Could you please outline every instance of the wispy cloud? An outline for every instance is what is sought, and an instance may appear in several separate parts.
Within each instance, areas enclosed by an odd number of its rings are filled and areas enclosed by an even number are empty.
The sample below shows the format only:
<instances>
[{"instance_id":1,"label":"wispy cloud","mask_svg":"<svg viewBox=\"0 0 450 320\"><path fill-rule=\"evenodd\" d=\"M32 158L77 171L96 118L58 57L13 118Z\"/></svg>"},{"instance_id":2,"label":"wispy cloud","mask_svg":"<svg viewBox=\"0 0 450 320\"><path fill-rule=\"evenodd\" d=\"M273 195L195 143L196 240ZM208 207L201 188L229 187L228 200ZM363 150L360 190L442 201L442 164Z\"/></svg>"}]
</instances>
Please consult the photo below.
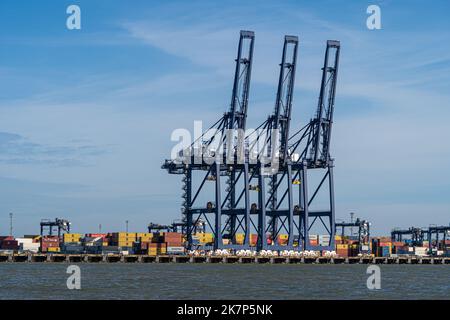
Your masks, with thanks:
<instances>
[{"instance_id":1,"label":"wispy cloud","mask_svg":"<svg viewBox=\"0 0 450 320\"><path fill-rule=\"evenodd\" d=\"M107 153L109 148L90 145L85 145L73 143L63 146L55 146L36 143L18 134L5 132L0 132L0 163L7 164L20 164L43 165L67 167L72 166L85 166L89 163L87 160L92 157L101 155Z\"/></svg>"}]
</instances>

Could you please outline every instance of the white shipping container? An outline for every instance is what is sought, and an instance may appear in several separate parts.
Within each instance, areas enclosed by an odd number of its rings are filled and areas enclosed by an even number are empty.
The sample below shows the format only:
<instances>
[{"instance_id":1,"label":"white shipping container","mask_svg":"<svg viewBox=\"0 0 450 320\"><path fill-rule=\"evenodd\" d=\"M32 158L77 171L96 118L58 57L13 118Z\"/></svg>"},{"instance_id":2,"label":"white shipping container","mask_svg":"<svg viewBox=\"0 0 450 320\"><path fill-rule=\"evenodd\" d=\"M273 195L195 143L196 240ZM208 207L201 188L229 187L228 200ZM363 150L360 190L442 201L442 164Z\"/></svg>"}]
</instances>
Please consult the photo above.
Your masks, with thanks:
<instances>
[{"instance_id":1,"label":"white shipping container","mask_svg":"<svg viewBox=\"0 0 450 320\"><path fill-rule=\"evenodd\" d=\"M174 246L170 247L168 245L167 249L167 253L184 253L185 249L184 247L172 247Z\"/></svg>"},{"instance_id":2,"label":"white shipping container","mask_svg":"<svg viewBox=\"0 0 450 320\"><path fill-rule=\"evenodd\" d=\"M427 254L428 248L426 247L414 247L414 251L415 255L422 256L428 255Z\"/></svg>"},{"instance_id":3,"label":"white shipping container","mask_svg":"<svg viewBox=\"0 0 450 320\"><path fill-rule=\"evenodd\" d=\"M36 253L39 251L40 245L39 243L24 243L20 244L20 251L26 251Z\"/></svg>"},{"instance_id":4,"label":"white shipping container","mask_svg":"<svg viewBox=\"0 0 450 320\"><path fill-rule=\"evenodd\" d=\"M19 245L23 243L29 244L33 243L33 239L29 238L15 238L15 239L18 243Z\"/></svg>"}]
</instances>

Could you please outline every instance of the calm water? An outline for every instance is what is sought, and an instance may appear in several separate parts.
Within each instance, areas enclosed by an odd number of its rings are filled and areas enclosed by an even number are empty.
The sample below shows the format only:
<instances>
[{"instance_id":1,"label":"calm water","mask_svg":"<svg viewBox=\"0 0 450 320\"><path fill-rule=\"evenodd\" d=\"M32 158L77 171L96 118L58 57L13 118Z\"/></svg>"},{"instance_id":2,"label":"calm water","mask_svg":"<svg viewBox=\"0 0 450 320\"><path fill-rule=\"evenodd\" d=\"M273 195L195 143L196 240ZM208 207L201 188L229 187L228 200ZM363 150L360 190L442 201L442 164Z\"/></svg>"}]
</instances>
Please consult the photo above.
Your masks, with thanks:
<instances>
[{"instance_id":1,"label":"calm water","mask_svg":"<svg viewBox=\"0 0 450 320\"><path fill-rule=\"evenodd\" d=\"M450 299L450 266L446 265L400 265L381 265L381 290L368 290L366 285L367 277L365 265L270 265L160 264L79 264L81 271L81 290L68 290L66 285L68 264L6 264L0 264L0 299L242 299L420 299Z\"/></svg>"}]
</instances>

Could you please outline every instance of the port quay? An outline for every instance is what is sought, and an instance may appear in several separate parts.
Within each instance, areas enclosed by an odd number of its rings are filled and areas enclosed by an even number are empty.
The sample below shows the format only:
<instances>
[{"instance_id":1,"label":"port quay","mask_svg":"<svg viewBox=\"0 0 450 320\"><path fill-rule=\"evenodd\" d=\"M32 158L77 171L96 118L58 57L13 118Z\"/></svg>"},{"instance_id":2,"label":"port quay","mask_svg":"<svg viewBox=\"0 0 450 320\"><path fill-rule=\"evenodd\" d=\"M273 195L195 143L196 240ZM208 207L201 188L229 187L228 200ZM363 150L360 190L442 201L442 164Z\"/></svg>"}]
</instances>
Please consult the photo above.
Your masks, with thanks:
<instances>
[{"instance_id":1,"label":"port quay","mask_svg":"<svg viewBox=\"0 0 450 320\"><path fill-rule=\"evenodd\" d=\"M235 264L253 263L260 264L264 263L277 264L410 264L432 265L435 264L450 264L450 257L413 257L409 256L401 257L375 257L371 256L361 257L288 257L278 256L274 257L262 256L208 256L168 255L149 256L141 255L133 255L111 254L106 255L96 254L0 254L0 263L101 263L212 263Z\"/></svg>"}]
</instances>

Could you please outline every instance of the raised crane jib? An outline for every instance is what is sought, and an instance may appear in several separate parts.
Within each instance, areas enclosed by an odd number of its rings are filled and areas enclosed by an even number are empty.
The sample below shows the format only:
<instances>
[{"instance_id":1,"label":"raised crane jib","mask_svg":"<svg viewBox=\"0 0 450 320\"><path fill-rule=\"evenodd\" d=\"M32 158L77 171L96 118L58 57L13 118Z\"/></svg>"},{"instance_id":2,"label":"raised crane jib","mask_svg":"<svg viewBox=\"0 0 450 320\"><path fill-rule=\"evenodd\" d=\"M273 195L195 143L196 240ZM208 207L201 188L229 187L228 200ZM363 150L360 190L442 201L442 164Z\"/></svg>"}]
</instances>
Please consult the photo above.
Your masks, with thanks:
<instances>
[{"instance_id":1,"label":"raised crane jib","mask_svg":"<svg viewBox=\"0 0 450 320\"><path fill-rule=\"evenodd\" d=\"M340 41L328 40L327 43L324 61L324 65L322 71L322 76L320 92L318 103L318 107L316 113L315 118L311 120L311 146L309 158L313 165L327 165L330 159L330 145L332 124L333 120L334 104L337 78L339 61Z\"/></svg>"},{"instance_id":2,"label":"raised crane jib","mask_svg":"<svg viewBox=\"0 0 450 320\"><path fill-rule=\"evenodd\" d=\"M255 39L254 32L250 31L241 31L240 36L237 55L233 88L231 102L229 111L227 114L227 122L226 129L241 129L245 130L248 104L249 90L253 57L254 39Z\"/></svg>"},{"instance_id":3,"label":"raised crane jib","mask_svg":"<svg viewBox=\"0 0 450 320\"><path fill-rule=\"evenodd\" d=\"M279 154L284 162L288 156L288 142L291 116L293 92L295 81L295 77L298 43L298 36L285 36L282 56L282 60L280 66L279 78L274 113L272 117L272 129L278 129L276 143L278 144Z\"/></svg>"}]
</instances>

